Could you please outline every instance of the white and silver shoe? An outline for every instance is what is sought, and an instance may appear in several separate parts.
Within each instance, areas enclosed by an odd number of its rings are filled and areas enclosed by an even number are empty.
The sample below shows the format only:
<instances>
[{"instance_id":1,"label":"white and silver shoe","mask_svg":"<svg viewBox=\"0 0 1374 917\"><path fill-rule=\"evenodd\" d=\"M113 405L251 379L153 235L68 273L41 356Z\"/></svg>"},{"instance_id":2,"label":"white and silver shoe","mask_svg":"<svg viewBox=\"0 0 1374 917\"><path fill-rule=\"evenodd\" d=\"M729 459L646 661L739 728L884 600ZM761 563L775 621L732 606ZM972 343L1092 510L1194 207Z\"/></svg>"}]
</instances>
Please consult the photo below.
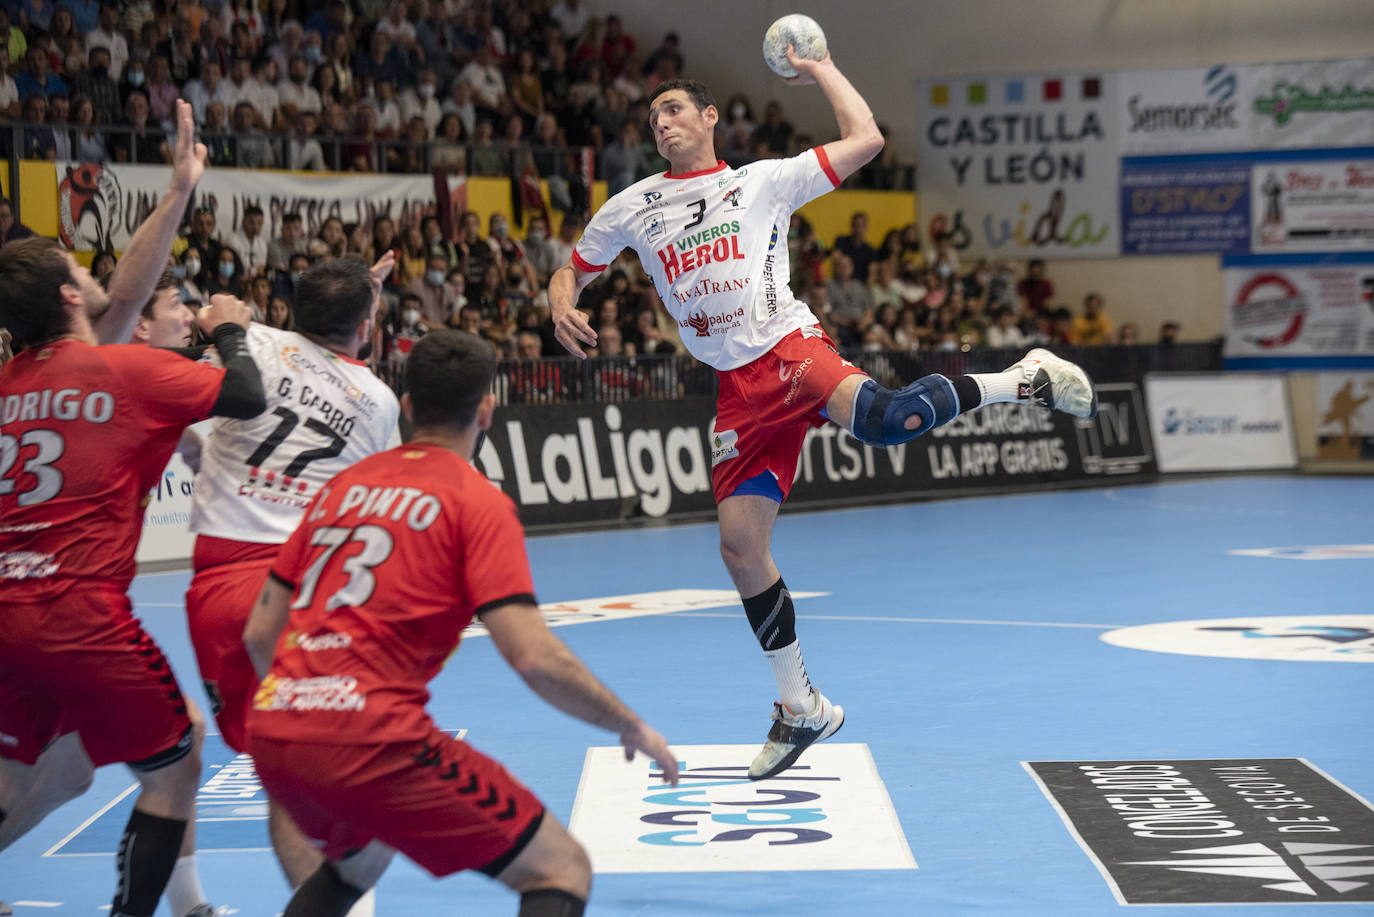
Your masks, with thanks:
<instances>
[{"instance_id":1,"label":"white and silver shoe","mask_svg":"<svg viewBox=\"0 0 1374 917\"><path fill-rule=\"evenodd\" d=\"M1056 356L1046 349L1036 348L1005 371L1020 371L1025 378L1018 386L1020 398L1044 407L1067 413L1080 418L1093 418L1098 411L1098 399L1090 378L1080 366Z\"/></svg>"},{"instance_id":2,"label":"white and silver shoe","mask_svg":"<svg viewBox=\"0 0 1374 917\"><path fill-rule=\"evenodd\" d=\"M808 712L795 712L781 703L775 703L772 714L773 722L765 745L750 765L748 776L750 780L761 780L774 776L790 767L810 745L834 735L844 723L844 712L842 707L833 704L814 688L811 696L813 704Z\"/></svg>"}]
</instances>

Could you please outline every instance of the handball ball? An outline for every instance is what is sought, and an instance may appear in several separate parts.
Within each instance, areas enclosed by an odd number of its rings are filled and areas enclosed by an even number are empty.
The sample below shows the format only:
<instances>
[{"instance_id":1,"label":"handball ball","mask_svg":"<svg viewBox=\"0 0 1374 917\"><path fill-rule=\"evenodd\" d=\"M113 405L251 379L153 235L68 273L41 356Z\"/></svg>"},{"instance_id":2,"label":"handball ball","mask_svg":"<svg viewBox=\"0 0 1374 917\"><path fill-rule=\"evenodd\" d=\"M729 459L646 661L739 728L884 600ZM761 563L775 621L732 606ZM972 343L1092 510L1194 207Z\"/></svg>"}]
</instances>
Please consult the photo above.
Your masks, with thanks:
<instances>
[{"instance_id":1,"label":"handball ball","mask_svg":"<svg viewBox=\"0 0 1374 917\"><path fill-rule=\"evenodd\" d=\"M767 30L763 43L763 54L768 67L783 78L791 78L799 75L787 58L787 45L793 44L797 57L822 60L828 51L823 31L816 21L804 14L790 14L777 19Z\"/></svg>"}]
</instances>

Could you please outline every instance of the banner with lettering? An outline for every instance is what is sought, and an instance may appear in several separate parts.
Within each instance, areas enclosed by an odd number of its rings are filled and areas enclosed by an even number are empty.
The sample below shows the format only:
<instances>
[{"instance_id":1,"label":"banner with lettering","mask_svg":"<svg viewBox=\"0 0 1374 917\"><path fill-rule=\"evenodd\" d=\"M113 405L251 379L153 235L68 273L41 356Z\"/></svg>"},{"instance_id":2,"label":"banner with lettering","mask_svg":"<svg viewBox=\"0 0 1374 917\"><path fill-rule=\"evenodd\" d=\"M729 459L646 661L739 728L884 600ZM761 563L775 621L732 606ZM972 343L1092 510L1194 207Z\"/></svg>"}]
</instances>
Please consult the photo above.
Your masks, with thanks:
<instances>
[{"instance_id":1,"label":"banner with lettering","mask_svg":"<svg viewBox=\"0 0 1374 917\"><path fill-rule=\"evenodd\" d=\"M1245 150L1251 146L1251 108L1247 105L1251 92L1251 68L1218 65L1213 67L1169 70L1128 71L1120 73L1116 81L1116 98L1121 152L1126 155L1140 155Z\"/></svg>"},{"instance_id":2,"label":"banner with lettering","mask_svg":"<svg viewBox=\"0 0 1374 917\"><path fill-rule=\"evenodd\" d=\"M314 175L309 173L209 168L196 189L193 206L210 206L216 214L217 232L228 234L236 231L246 206L260 206L265 214L263 233L272 239L279 235L281 216L291 212L301 213L307 238L315 235L328 217L339 217L344 223L358 222L368 226L380 215L402 220L435 208L434 178L430 175ZM123 250L135 231L154 209L170 178L170 167L69 162L57 164L59 227L61 239L71 249L86 251L104 249Z\"/></svg>"},{"instance_id":3,"label":"banner with lettering","mask_svg":"<svg viewBox=\"0 0 1374 917\"><path fill-rule=\"evenodd\" d=\"M1244 256L1223 258L1225 297L1225 364L1228 369L1335 369L1374 368L1374 252L1339 255Z\"/></svg>"},{"instance_id":4,"label":"banner with lettering","mask_svg":"<svg viewBox=\"0 0 1374 917\"><path fill-rule=\"evenodd\" d=\"M1250 149L1374 146L1374 58L1258 65L1247 68L1247 106L1252 114Z\"/></svg>"},{"instance_id":5,"label":"banner with lettering","mask_svg":"<svg viewBox=\"0 0 1374 917\"><path fill-rule=\"evenodd\" d=\"M1295 152L1293 158L1283 161L1256 163L1251 174L1254 232L1252 250L1257 253L1374 251L1374 159L1331 159L1324 161L1305 161Z\"/></svg>"},{"instance_id":6,"label":"banner with lettering","mask_svg":"<svg viewBox=\"0 0 1374 917\"><path fill-rule=\"evenodd\" d=\"M1113 119L1114 75L1052 75L989 77L924 82L919 85L919 180L923 218L929 233L951 232L955 247L972 255L1005 258L1108 256L1119 254L1117 207L1118 148Z\"/></svg>"}]
</instances>

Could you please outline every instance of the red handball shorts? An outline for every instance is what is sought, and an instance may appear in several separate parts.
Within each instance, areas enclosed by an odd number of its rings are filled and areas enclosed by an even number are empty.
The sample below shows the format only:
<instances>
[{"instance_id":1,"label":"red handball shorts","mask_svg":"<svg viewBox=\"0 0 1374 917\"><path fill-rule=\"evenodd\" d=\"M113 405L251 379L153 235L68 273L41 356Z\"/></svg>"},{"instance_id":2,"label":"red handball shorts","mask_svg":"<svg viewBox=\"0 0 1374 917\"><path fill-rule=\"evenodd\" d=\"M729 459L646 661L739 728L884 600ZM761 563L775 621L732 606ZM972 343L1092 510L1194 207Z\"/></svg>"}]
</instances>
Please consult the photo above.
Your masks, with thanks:
<instances>
[{"instance_id":1,"label":"red handball shorts","mask_svg":"<svg viewBox=\"0 0 1374 917\"><path fill-rule=\"evenodd\" d=\"M250 733L250 747L261 782L272 799L287 809L305 835L323 843L325 857L338 861L375 839L395 848L439 878L469 868L495 877L520 854L538 829L544 813L543 803L497 762L435 728L423 741L379 743L360 738L358 745L326 744L273 738Z\"/></svg>"},{"instance_id":2,"label":"red handball shorts","mask_svg":"<svg viewBox=\"0 0 1374 917\"><path fill-rule=\"evenodd\" d=\"M76 731L95 767L122 761L140 770L154 770L180 759L192 750L191 725L177 681L160 648L142 629L123 590L117 587L78 586L42 603L8 603L0 617L0 756L32 765L45 747L59 735Z\"/></svg>"},{"instance_id":3,"label":"red handball shorts","mask_svg":"<svg viewBox=\"0 0 1374 917\"><path fill-rule=\"evenodd\" d=\"M274 559L269 557L261 560L221 564L196 571L186 595L188 628L205 688L212 702L212 710L225 743L237 752L246 752L245 720L258 679L241 637L254 605L262 590Z\"/></svg>"},{"instance_id":4,"label":"red handball shorts","mask_svg":"<svg viewBox=\"0 0 1374 917\"><path fill-rule=\"evenodd\" d=\"M712 487L717 504L732 494L744 483L765 472L773 474L784 500L792 486L807 429L828 423L821 412L831 394L845 377L865 372L839 356L834 344L817 326L793 331L757 360L734 370L718 371L719 390L712 442Z\"/></svg>"}]
</instances>

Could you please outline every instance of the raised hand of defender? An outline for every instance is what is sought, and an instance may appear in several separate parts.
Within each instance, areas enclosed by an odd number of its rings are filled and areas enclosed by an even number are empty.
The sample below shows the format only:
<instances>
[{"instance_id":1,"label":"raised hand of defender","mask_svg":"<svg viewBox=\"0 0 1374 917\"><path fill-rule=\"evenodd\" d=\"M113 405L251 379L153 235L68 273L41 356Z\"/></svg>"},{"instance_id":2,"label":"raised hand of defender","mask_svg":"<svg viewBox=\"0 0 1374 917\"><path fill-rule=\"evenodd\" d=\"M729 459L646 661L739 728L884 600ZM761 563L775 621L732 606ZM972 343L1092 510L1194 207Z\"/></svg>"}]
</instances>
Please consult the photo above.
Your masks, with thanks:
<instances>
[{"instance_id":1,"label":"raised hand of defender","mask_svg":"<svg viewBox=\"0 0 1374 917\"><path fill-rule=\"evenodd\" d=\"M626 760L633 761L636 751L641 751L656 762L662 771L664 780L675 787L679 782L678 760L669 748L664 737L641 720L631 729L621 734L620 740L624 747Z\"/></svg>"},{"instance_id":2,"label":"raised hand of defender","mask_svg":"<svg viewBox=\"0 0 1374 917\"><path fill-rule=\"evenodd\" d=\"M814 84L818 81L815 74L824 67L833 67L834 65L829 52L820 60L798 57L795 52L795 46L789 42L786 52L788 62L798 73L797 77L784 78L784 82L790 85L807 85Z\"/></svg>"},{"instance_id":3,"label":"raised hand of defender","mask_svg":"<svg viewBox=\"0 0 1374 917\"><path fill-rule=\"evenodd\" d=\"M586 353L579 347L579 342L593 347L597 345L597 334L588 321L586 315L574 306L567 306L566 310L554 316L555 338L568 352L581 359L586 359Z\"/></svg>"},{"instance_id":4,"label":"raised hand of defender","mask_svg":"<svg viewBox=\"0 0 1374 917\"><path fill-rule=\"evenodd\" d=\"M187 193L193 190L204 172L208 156L207 146L195 140L195 125L192 106L184 100L176 99L176 122L177 126L176 145L173 158L173 186L179 191Z\"/></svg>"},{"instance_id":5,"label":"raised hand of defender","mask_svg":"<svg viewBox=\"0 0 1374 917\"><path fill-rule=\"evenodd\" d=\"M246 329L250 324L252 317L252 310L245 302L229 294L221 294L212 295L209 305L201 308L197 316L197 322L202 331L208 336L221 324L229 323L236 324Z\"/></svg>"},{"instance_id":6,"label":"raised hand of defender","mask_svg":"<svg viewBox=\"0 0 1374 917\"><path fill-rule=\"evenodd\" d=\"M373 293L373 304L374 314L379 303L384 284L395 268L396 258L394 248L385 252L369 270Z\"/></svg>"}]
</instances>

